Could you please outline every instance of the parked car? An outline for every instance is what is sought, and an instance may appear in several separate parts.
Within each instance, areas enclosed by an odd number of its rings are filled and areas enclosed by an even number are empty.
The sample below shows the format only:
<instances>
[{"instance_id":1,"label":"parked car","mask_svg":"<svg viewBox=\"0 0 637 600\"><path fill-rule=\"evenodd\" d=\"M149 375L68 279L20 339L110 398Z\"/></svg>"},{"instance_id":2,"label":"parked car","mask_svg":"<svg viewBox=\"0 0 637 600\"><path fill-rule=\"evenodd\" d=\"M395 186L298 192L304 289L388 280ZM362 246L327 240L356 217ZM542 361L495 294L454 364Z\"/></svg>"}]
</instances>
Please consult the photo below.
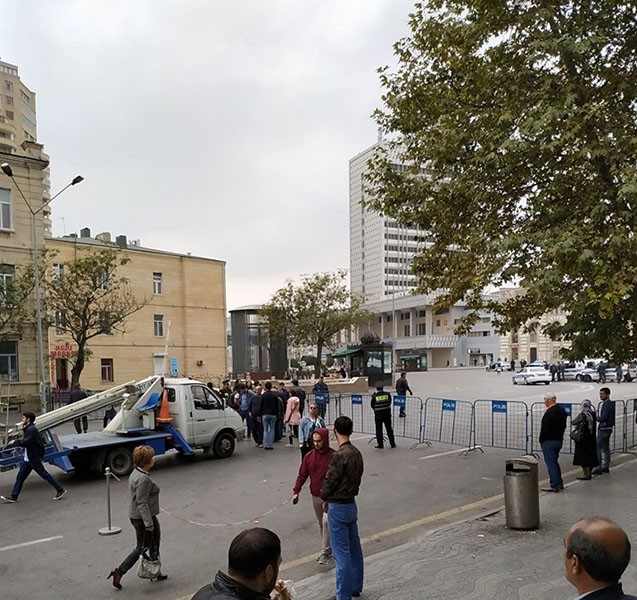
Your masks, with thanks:
<instances>
[{"instance_id":1,"label":"parked car","mask_svg":"<svg viewBox=\"0 0 637 600\"><path fill-rule=\"evenodd\" d=\"M551 382L551 374L544 367L532 366L528 366L512 376L512 383L515 385L519 383L528 385L532 384L543 383L547 385Z\"/></svg>"}]
</instances>

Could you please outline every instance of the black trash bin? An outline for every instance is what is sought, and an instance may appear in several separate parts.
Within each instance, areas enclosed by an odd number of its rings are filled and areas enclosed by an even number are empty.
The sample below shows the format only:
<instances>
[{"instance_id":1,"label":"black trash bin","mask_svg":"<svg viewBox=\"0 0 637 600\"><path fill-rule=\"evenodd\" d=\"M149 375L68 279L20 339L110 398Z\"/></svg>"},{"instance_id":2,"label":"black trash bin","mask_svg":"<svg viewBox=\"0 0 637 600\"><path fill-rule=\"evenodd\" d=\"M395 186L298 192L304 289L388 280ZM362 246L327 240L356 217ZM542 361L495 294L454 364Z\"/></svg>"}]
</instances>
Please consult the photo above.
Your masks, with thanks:
<instances>
[{"instance_id":1,"label":"black trash bin","mask_svg":"<svg viewBox=\"0 0 637 600\"><path fill-rule=\"evenodd\" d=\"M506 465L504 477L504 491L506 526L511 529L517 529L530 530L539 528L540 522L538 476L538 460L533 457L525 456L506 461Z\"/></svg>"}]
</instances>

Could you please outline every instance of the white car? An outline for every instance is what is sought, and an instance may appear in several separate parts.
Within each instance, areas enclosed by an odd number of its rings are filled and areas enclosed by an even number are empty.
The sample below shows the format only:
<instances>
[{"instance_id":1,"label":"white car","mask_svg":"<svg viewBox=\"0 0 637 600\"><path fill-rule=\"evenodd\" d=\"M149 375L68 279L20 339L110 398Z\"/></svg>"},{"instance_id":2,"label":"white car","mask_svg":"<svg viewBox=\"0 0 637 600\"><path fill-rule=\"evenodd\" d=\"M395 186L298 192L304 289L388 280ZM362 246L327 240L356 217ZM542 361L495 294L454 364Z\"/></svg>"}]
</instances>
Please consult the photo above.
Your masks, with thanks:
<instances>
[{"instance_id":1,"label":"white car","mask_svg":"<svg viewBox=\"0 0 637 600\"><path fill-rule=\"evenodd\" d=\"M526 367L519 372L513 375L512 380L513 384L515 385L519 383L528 385L531 384L543 383L547 385L551 382L551 374L543 367L534 366L532 367Z\"/></svg>"}]
</instances>

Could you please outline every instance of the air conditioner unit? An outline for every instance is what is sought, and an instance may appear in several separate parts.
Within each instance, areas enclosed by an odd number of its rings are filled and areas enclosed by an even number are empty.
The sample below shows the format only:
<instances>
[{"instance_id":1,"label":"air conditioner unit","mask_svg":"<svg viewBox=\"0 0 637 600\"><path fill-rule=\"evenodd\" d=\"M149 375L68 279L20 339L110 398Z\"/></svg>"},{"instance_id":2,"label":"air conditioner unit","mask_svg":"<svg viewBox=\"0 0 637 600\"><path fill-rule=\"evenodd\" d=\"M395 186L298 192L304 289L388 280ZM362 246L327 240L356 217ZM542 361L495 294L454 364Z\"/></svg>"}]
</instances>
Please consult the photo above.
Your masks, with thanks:
<instances>
[{"instance_id":1,"label":"air conditioner unit","mask_svg":"<svg viewBox=\"0 0 637 600\"><path fill-rule=\"evenodd\" d=\"M197 366L202 366L206 363L202 360L197 360L196 362Z\"/></svg>"}]
</instances>

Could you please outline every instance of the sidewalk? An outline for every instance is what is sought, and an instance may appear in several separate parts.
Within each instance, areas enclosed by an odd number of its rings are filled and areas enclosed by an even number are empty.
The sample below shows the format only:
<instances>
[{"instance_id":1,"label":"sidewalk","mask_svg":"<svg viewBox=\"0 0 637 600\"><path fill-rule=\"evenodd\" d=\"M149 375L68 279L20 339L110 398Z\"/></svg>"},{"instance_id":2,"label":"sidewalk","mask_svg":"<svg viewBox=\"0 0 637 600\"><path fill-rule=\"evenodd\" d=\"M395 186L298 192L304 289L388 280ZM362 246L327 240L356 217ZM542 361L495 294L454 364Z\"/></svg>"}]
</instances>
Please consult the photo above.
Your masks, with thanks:
<instances>
[{"instance_id":1,"label":"sidewalk","mask_svg":"<svg viewBox=\"0 0 637 600\"><path fill-rule=\"evenodd\" d=\"M637 510L637 461L632 460L614 469L610 473L587 482L575 481L561 494L540 493L541 528L533 532L506 530L503 510L493 515L454 524L421 535L414 541L367 557L365 561L365 582L362 598L366 600L419 600L423 599L456 600L486 599L507 600L518 598L522 600L575 599L578 593L563 577L563 539L567 530L578 518L597 514L615 519L626 531L633 546L633 558L623 578L624 590L630 594L637 594ZM294 583L298 600L326 600L335 594L334 569Z\"/></svg>"}]
</instances>

